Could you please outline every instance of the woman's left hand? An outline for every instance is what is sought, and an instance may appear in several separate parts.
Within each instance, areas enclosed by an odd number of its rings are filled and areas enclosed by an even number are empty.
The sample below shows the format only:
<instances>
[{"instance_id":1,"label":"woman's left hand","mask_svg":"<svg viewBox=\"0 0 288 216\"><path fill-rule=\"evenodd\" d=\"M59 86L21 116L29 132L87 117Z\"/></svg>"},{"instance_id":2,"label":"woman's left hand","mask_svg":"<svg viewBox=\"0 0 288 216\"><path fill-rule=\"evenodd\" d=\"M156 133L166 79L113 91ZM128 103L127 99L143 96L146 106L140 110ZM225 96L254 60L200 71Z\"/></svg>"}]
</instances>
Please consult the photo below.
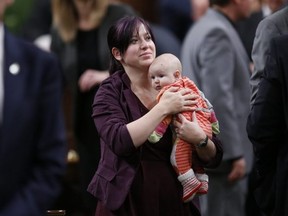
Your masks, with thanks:
<instances>
[{"instance_id":1,"label":"woman's left hand","mask_svg":"<svg viewBox=\"0 0 288 216\"><path fill-rule=\"evenodd\" d=\"M195 110L192 115L192 121L187 120L182 114L178 114L178 118L174 120L174 125L178 138L182 139L189 143L196 145L202 141L205 140L206 136L205 132L203 130L199 125L197 120ZM199 158L201 158L201 160L206 162L209 163L209 161L215 157L217 151L214 143L209 139L208 138L208 143L206 147L204 148L195 148L198 154Z\"/></svg>"},{"instance_id":2,"label":"woman's left hand","mask_svg":"<svg viewBox=\"0 0 288 216\"><path fill-rule=\"evenodd\" d=\"M195 144L200 142L205 139L206 135L202 128L199 125L196 117L195 110L192 114L192 121L187 120L182 114L178 114L174 121L174 127L178 137L190 143L191 143Z\"/></svg>"}]
</instances>

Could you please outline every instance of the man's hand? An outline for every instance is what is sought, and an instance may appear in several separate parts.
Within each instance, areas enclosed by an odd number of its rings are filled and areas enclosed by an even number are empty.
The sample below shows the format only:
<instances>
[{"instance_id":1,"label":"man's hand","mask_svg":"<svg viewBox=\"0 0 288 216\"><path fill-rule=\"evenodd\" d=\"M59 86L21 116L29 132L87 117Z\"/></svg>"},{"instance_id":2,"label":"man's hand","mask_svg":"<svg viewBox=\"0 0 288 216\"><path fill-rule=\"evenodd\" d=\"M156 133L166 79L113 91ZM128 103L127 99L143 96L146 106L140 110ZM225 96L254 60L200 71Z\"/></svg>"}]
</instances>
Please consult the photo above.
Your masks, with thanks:
<instances>
[{"instance_id":1,"label":"man's hand","mask_svg":"<svg viewBox=\"0 0 288 216\"><path fill-rule=\"evenodd\" d=\"M245 176L246 170L246 162L244 158L242 156L241 158L233 161L232 164L232 169L228 176L228 181L232 183L241 179Z\"/></svg>"}]
</instances>

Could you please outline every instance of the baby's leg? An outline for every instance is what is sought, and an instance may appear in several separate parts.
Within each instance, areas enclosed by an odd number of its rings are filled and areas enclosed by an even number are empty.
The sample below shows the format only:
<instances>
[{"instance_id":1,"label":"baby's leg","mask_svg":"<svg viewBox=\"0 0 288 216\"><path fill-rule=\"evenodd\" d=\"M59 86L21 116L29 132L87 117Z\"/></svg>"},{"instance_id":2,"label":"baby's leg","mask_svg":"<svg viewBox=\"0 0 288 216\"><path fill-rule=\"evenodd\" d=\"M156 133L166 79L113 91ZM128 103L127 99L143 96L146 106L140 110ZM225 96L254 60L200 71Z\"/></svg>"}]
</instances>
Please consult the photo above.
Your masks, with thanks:
<instances>
[{"instance_id":1,"label":"baby's leg","mask_svg":"<svg viewBox=\"0 0 288 216\"><path fill-rule=\"evenodd\" d=\"M201 186L201 182L197 179L194 172L191 167L192 165L192 158L191 145L177 138L172 150L171 157L171 162L175 169L178 174L178 179L181 183L183 187L183 201L186 202L192 200L198 190Z\"/></svg>"},{"instance_id":2,"label":"baby's leg","mask_svg":"<svg viewBox=\"0 0 288 216\"><path fill-rule=\"evenodd\" d=\"M207 194L208 192L208 176L205 172L204 168L203 168L198 160L198 157L196 155L196 151L195 149L192 153L193 157L192 156L193 165L193 169L195 173L197 179L201 182L201 186L197 192L197 194L201 195L203 194Z\"/></svg>"}]
</instances>

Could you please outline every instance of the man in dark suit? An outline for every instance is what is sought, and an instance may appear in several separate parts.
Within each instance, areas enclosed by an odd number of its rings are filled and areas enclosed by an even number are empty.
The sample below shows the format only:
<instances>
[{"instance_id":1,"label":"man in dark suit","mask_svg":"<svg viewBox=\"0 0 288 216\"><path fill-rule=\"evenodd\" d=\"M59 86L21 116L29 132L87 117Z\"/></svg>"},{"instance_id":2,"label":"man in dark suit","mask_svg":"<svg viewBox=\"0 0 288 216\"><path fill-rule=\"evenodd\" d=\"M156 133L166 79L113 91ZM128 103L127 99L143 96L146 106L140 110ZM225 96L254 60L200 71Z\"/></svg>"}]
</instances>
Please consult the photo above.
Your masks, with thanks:
<instances>
[{"instance_id":1,"label":"man in dark suit","mask_svg":"<svg viewBox=\"0 0 288 216\"><path fill-rule=\"evenodd\" d=\"M53 205L61 188L61 176L65 173L66 155L66 151L64 127L61 110L61 94L62 90L61 83L61 74L56 59L50 54L40 50L31 44L16 38L8 32L3 23L3 17L5 10L13 1L11 0L1 0L0 3L0 171L1 175L0 182L0 216L36 216L45 215L45 211Z\"/></svg>"},{"instance_id":2,"label":"man in dark suit","mask_svg":"<svg viewBox=\"0 0 288 216\"><path fill-rule=\"evenodd\" d=\"M268 215L274 216L283 215L288 215L288 209L287 205L288 199L288 187L287 183L288 177L288 92L288 35L283 35L272 38L270 45L266 63L264 68L263 77L260 82L257 94L249 115L247 123L247 130L249 138L253 144L256 165L257 180L254 191L256 201L262 210Z\"/></svg>"}]
</instances>

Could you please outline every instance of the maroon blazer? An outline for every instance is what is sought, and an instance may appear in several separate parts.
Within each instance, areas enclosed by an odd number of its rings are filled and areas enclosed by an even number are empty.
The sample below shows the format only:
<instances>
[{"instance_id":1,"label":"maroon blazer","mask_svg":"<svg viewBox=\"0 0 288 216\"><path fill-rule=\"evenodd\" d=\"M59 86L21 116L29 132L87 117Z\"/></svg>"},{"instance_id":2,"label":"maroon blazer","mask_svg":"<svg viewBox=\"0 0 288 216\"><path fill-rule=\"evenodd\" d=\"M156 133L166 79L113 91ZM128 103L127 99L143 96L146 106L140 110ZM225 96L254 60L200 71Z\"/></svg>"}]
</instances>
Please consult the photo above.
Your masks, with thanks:
<instances>
[{"instance_id":1,"label":"maroon blazer","mask_svg":"<svg viewBox=\"0 0 288 216\"><path fill-rule=\"evenodd\" d=\"M93 116L97 130L101 136L101 158L96 172L88 188L88 191L103 203L109 210L116 210L123 204L132 184L135 175L140 164L141 148L136 149L134 145L127 129L126 124L141 117L141 112L138 106L138 100L131 90L130 87L130 81L127 75L122 71L114 73L111 77L103 81L95 97L93 105ZM219 143L217 147L218 152L217 156L209 166L212 167L218 165L222 158L222 149Z\"/></svg>"},{"instance_id":2,"label":"maroon blazer","mask_svg":"<svg viewBox=\"0 0 288 216\"><path fill-rule=\"evenodd\" d=\"M134 146L131 138L126 126L126 124L141 117L141 116L138 106L135 106L138 102L129 87L130 83L128 76L122 72L118 72L103 82L96 95L93 105L93 116L95 123L97 129L101 135L101 158L96 172L87 190L104 203L109 209L114 210L118 209L123 203L127 195L134 178L137 168L140 163L140 151ZM117 115L116 119L112 118Z\"/></svg>"}]
</instances>

